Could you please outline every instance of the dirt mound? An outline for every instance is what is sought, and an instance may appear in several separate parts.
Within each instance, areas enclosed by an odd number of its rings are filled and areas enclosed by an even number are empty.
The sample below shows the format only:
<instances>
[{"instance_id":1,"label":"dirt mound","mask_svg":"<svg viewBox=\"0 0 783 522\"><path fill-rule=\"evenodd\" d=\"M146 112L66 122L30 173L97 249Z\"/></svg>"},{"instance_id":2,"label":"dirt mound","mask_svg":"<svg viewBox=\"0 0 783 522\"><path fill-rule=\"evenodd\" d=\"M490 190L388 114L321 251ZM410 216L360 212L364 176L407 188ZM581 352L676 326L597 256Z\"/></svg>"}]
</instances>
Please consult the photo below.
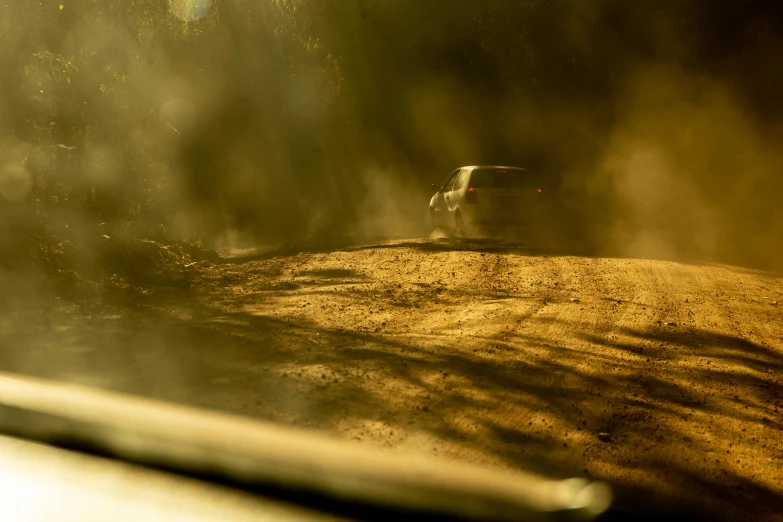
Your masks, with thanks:
<instances>
[{"instance_id":1,"label":"dirt mound","mask_svg":"<svg viewBox=\"0 0 783 522\"><path fill-rule=\"evenodd\" d=\"M106 237L99 249L99 261L105 275L115 278L119 277L127 279L134 284L158 286L189 286L191 269L197 265L202 267L221 262L220 256L212 250L206 249L180 242L165 244L148 239L125 241Z\"/></svg>"},{"instance_id":2,"label":"dirt mound","mask_svg":"<svg viewBox=\"0 0 783 522\"><path fill-rule=\"evenodd\" d=\"M0 237L0 271L3 276L37 280L61 297L71 298L95 294L106 281L123 281L135 285L160 286L187 286L191 283L189 275L195 265L206 266L222 263L222 258L213 250L182 242L161 242L149 239L130 239L113 237L103 234L93 234L77 239L54 234L40 228L31 227L25 230L16 229L13 234L6 234Z\"/></svg>"}]
</instances>

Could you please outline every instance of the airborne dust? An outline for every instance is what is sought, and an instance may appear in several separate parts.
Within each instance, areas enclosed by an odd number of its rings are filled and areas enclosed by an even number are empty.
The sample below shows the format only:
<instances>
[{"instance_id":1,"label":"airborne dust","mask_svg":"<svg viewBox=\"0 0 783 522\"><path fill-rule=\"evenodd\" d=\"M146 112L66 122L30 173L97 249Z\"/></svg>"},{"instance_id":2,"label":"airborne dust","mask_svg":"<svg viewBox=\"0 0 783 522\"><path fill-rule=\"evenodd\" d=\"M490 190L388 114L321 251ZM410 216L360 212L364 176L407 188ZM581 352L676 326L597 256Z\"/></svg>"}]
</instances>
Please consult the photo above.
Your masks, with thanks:
<instances>
[{"instance_id":1,"label":"airborne dust","mask_svg":"<svg viewBox=\"0 0 783 522\"><path fill-rule=\"evenodd\" d=\"M408 350L405 369L450 346L466 330L472 357L496 356L479 338L511 346L521 338L549 353L567 342L594 344L607 376L626 367L600 350L624 349L637 355L671 346L748 350L773 369L778 338L773 305L783 264L783 123L783 13L770 2L579 0L491 1L413 0L135 0L37 2L9 0L0 9L0 344L2 368L247 413L227 386L230 382L252 395L262 389L278 402L258 397L258 415L363 437L355 424L328 423L299 393L292 379L312 379L321 392L347 360L292 367L326 339L349 356L377 342L383 350ZM498 163L525 167L553 179L568 219L540 225L569 257L504 257L493 250L465 253L433 240L426 219L431 183L441 183L457 166ZM541 304L534 310L512 309L516 323L492 323L475 309L513 298ZM640 317L659 328L694 320L696 337L649 334ZM227 265L214 253L258 249L272 254ZM408 337L443 335L408 343L380 342L387 329ZM718 317L736 296L750 299L729 321ZM592 473L610 478L620 462L583 465ZM275 353L262 364L241 359L262 345ZM370 398L359 369L348 392ZM483 371L502 381L507 374L482 359ZM376 248L357 246L391 238L404 243ZM548 329L555 319L576 321L566 330ZM693 386L693 373L676 373L681 387ZM391 367L403 356L397 351L378 358ZM521 328L547 310L551 312L522 336ZM460 372L476 366L442 356ZM397 381L384 394L414 389ZM385 421L374 419L366 424L386 433ZM769 418L765 399L753 415ZM596 397L589 400L599 417L604 404ZM618 332L600 321L616 316ZM769 472L763 496L776 487ZM584 311L577 322L564 306ZM494 331L471 330L471 320ZM574 282L573 295L557 277ZM218 363L213 346L226 347ZM487 462L503 461L500 449ZM705 317L693 319L697 303ZM467 428L461 419L448 429Z\"/></svg>"},{"instance_id":2,"label":"airborne dust","mask_svg":"<svg viewBox=\"0 0 783 522\"><path fill-rule=\"evenodd\" d=\"M467 2L455 8L446 2L335 2L327 6L301 0L256 2L150 1L126 5L110 2L100 6L67 2L40 5L12 0L3 13L2 164L0 188L10 220L45 218L47 231L93 248L82 229L101 223L114 234L200 240L210 246L227 246L241 238L247 244L358 236L426 236L425 207L430 182L441 182L454 167L469 164L513 164L535 169L563 184L561 194L581 223L570 232L601 253L728 262L763 268L780 268L778 196L781 190L779 74L773 68L781 45L777 12L698 1L662 5L652 2ZM6 223L8 241L14 241L16 227Z\"/></svg>"}]
</instances>

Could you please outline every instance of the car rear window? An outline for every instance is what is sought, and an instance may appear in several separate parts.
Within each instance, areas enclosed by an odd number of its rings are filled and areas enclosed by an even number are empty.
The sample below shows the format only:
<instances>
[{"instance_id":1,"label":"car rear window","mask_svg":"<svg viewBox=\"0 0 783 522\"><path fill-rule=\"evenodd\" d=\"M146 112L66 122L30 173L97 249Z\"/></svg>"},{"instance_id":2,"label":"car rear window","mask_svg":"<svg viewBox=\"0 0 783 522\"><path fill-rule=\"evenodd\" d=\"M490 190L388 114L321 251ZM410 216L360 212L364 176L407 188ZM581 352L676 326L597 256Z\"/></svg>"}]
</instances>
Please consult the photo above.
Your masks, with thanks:
<instances>
[{"instance_id":1,"label":"car rear window","mask_svg":"<svg viewBox=\"0 0 783 522\"><path fill-rule=\"evenodd\" d=\"M538 188L541 182L540 177L527 171L512 169L505 170L501 169L477 169L473 171L470 180L470 187L477 188Z\"/></svg>"}]
</instances>

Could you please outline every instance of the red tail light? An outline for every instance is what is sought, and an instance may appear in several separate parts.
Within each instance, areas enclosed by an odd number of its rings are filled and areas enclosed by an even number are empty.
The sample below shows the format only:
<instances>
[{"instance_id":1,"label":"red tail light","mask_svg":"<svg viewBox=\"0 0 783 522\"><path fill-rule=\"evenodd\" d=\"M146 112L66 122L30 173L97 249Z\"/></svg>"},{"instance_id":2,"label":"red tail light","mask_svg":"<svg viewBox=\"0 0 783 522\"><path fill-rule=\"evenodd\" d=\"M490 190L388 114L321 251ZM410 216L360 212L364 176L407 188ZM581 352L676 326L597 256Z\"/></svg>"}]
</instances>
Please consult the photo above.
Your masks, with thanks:
<instances>
[{"instance_id":1,"label":"red tail light","mask_svg":"<svg viewBox=\"0 0 783 522\"><path fill-rule=\"evenodd\" d=\"M477 204L478 202L477 193L474 187L469 187L466 193L465 198L465 203L468 204Z\"/></svg>"},{"instance_id":2,"label":"red tail light","mask_svg":"<svg viewBox=\"0 0 783 522\"><path fill-rule=\"evenodd\" d=\"M543 192L541 188L537 189L538 194L539 193L542 193Z\"/></svg>"},{"instance_id":3,"label":"red tail light","mask_svg":"<svg viewBox=\"0 0 783 522\"><path fill-rule=\"evenodd\" d=\"M468 190L468 192L475 192L475 189L473 187L469 187ZM539 191L540 193L540 190Z\"/></svg>"}]
</instances>

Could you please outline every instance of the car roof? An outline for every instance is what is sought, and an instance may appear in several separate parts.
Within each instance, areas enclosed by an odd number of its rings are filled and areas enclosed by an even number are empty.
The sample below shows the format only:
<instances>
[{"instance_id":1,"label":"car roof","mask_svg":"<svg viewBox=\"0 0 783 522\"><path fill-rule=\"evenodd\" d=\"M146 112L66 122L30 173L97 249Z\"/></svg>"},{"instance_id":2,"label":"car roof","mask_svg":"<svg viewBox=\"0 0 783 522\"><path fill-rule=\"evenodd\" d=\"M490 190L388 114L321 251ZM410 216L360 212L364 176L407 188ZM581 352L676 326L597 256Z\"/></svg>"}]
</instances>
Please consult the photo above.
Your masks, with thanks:
<instances>
[{"instance_id":1,"label":"car roof","mask_svg":"<svg viewBox=\"0 0 783 522\"><path fill-rule=\"evenodd\" d=\"M478 169L498 169L515 170L526 171L527 169L519 167L506 166L486 165L482 165L480 166L470 166L460 167L463 169L475 170Z\"/></svg>"}]
</instances>

